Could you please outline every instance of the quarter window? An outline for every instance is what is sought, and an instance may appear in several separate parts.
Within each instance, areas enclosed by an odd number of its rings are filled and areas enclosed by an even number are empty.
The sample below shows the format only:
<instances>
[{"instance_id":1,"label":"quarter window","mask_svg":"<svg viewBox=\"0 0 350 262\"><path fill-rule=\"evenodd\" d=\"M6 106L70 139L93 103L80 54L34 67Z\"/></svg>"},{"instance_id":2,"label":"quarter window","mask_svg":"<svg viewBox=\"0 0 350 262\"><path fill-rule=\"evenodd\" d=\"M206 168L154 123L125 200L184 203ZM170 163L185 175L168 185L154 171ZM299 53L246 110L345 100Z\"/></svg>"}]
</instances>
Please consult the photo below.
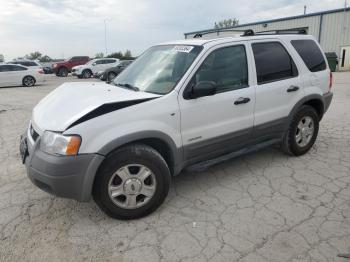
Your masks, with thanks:
<instances>
[{"instance_id":1,"label":"quarter window","mask_svg":"<svg viewBox=\"0 0 350 262\"><path fill-rule=\"evenodd\" d=\"M212 52L204 61L192 80L195 84L202 81L210 81L215 82L216 92L221 92L243 88L248 86L248 79L247 60L245 48L243 45L238 45L229 47L221 48Z\"/></svg>"},{"instance_id":2,"label":"quarter window","mask_svg":"<svg viewBox=\"0 0 350 262\"><path fill-rule=\"evenodd\" d=\"M277 81L297 76L298 72L295 64L293 60L289 54L284 47L280 43L276 42L266 42L262 43L256 43L252 44L255 62L256 67L257 79L258 84L262 84L270 82Z\"/></svg>"},{"instance_id":3,"label":"quarter window","mask_svg":"<svg viewBox=\"0 0 350 262\"><path fill-rule=\"evenodd\" d=\"M291 43L301 57L305 64L311 72L315 72L325 70L326 68L326 63L320 49L317 45L313 40L292 40Z\"/></svg>"}]
</instances>

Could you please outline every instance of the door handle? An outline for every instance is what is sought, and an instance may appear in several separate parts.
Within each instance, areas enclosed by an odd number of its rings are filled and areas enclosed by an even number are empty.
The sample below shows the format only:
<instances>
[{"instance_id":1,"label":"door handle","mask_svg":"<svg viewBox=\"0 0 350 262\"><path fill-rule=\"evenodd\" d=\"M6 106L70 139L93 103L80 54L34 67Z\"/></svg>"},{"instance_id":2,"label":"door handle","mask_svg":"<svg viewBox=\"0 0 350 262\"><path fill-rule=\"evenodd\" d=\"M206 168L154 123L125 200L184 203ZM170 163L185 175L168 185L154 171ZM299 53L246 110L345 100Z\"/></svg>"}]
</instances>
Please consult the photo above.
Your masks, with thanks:
<instances>
[{"instance_id":1,"label":"door handle","mask_svg":"<svg viewBox=\"0 0 350 262\"><path fill-rule=\"evenodd\" d=\"M250 100L250 98L245 97L247 98L241 97L237 99L234 103L236 105L248 103Z\"/></svg>"},{"instance_id":2,"label":"door handle","mask_svg":"<svg viewBox=\"0 0 350 262\"><path fill-rule=\"evenodd\" d=\"M291 85L287 90L287 92L294 92L300 89L299 88L298 86Z\"/></svg>"}]
</instances>

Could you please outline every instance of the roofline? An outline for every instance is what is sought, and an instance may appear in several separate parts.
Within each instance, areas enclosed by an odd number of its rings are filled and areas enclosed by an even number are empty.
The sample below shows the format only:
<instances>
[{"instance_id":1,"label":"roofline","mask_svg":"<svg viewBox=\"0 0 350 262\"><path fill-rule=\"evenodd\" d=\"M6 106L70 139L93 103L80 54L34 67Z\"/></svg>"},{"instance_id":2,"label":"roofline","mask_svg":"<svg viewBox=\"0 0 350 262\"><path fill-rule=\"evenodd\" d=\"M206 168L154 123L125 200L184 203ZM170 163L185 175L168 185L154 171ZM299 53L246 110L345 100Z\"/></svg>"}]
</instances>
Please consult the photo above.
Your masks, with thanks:
<instances>
[{"instance_id":1,"label":"roofline","mask_svg":"<svg viewBox=\"0 0 350 262\"><path fill-rule=\"evenodd\" d=\"M350 11L350 7L346 7L348 8L341 8L318 12L302 15L293 16L281 18L267 20L256 22L249 23L237 25L237 26L223 28L217 29L211 29L201 30L185 33L183 34L186 36L191 34L202 33L206 33L211 32L215 33L216 32L220 32L229 29L240 28L240 27L256 25L266 23L276 22L289 20L302 18L315 16L333 13L343 12L346 11Z\"/></svg>"}]
</instances>

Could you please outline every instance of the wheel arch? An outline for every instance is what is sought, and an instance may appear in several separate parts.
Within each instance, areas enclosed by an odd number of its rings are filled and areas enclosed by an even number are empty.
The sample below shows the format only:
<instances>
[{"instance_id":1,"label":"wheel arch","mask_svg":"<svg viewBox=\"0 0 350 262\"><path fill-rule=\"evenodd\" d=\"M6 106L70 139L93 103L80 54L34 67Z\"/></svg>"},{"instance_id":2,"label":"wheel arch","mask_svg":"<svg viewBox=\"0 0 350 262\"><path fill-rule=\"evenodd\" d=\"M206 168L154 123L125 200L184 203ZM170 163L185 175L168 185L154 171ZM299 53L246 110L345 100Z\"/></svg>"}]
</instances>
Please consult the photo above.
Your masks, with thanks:
<instances>
[{"instance_id":1,"label":"wheel arch","mask_svg":"<svg viewBox=\"0 0 350 262\"><path fill-rule=\"evenodd\" d=\"M319 117L319 120L321 120L325 112L325 105L323 96L318 94L314 94L306 96L297 102L291 111L288 118L289 118L289 121L288 122L289 124L292 118L299 109L300 107L304 105L308 105L314 108L316 111Z\"/></svg>"},{"instance_id":2,"label":"wheel arch","mask_svg":"<svg viewBox=\"0 0 350 262\"><path fill-rule=\"evenodd\" d=\"M82 70L82 74L83 73L86 71L88 71L92 74L93 74L92 70L90 68L86 68Z\"/></svg>"},{"instance_id":3,"label":"wheel arch","mask_svg":"<svg viewBox=\"0 0 350 262\"><path fill-rule=\"evenodd\" d=\"M132 144L139 143L147 145L153 148L159 152L167 163L169 167L171 174L174 175L178 174L181 170L180 169L180 165L182 161L182 149L178 148L173 140L168 135L158 131L144 131L138 133L130 134L116 139L110 142L101 148L98 153L102 155L107 156L116 150L122 147Z\"/></svg>"},{"instance_id":4,"label":"wheel arch","mask_svg":"<svg viewBox=\"0 0 350 262\"><path fill-rule=\"evenodd\" d=\"M64 65L60 65L57 70L58 73L62 68L63 68L67 70L68 70L68 73L70 71L68 67Z\"/></svg>"}]
</instances>

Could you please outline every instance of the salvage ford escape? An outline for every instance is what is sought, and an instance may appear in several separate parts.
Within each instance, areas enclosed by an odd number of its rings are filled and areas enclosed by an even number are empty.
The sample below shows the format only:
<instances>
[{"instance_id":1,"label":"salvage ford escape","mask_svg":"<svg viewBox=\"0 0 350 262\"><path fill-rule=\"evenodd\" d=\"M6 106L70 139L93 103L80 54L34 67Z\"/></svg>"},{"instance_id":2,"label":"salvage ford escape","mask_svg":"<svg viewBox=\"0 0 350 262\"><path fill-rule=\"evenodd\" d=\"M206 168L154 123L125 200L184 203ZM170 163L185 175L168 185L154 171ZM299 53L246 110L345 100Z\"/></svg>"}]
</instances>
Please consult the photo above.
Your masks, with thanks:
<instances>
[{"instance_id":1,"label":"salvage ford escape","mask_svg":"<svg viewBox=\"0 0 350 262\"><path fill-rule=\"evenodd\" d=\"M21 138L20 151L29 179L40 188L55 195L88 202L92 196L100 208L110 216L121 219L130 219L145 216L161 205L168 193L171 176L178 174L185 168L206 161L253 151L272 144L280 144L284 151L293 156L303 155L312 147L318 134L319 122L330 105L333 95L331 91L332 76L320 46L312 36L295 34L283 35L253 35L206 40L202 39L184 40L152 46L119 75L115 79L111 85L104 83L65 83L44 98L34 109L28 129Z\"/></svg>"}]
</instances>

